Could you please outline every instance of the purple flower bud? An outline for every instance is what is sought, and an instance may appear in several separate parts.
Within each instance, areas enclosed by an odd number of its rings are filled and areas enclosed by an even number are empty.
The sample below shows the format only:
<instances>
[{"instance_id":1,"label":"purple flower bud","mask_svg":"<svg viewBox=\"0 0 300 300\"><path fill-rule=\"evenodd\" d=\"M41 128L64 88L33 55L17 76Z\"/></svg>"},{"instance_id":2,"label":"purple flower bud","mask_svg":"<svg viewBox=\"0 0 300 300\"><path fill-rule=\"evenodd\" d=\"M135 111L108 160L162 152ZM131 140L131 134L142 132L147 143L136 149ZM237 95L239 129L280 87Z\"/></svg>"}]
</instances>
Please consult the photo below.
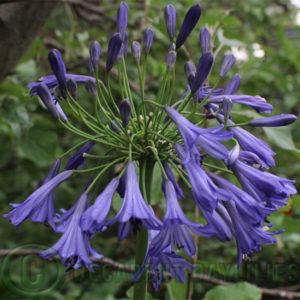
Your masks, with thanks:
<instances>
[{"instance_id":1,"label":"purple flower bud","mask_svg":"<svg viewBox=\"0 0 300 300\"><path fill-rule=\"evenodd\" d=\"M38 95L45 105L54 118L57 119L59 118L59 114L52 96L50 91L46 85L42 83L38 85L37 89L37 93Z\"/></svg>"},{"instance_id":2,"label":"purple flower bud","mask_svg":"<svg viewBox=\"0 0 300 300\"><path fill-rule=\"evenodd\" d=\"M214 59L213 54L210 52L208 52L201 56L201 57L197 66L195 77L195 78L191 87L191 93L194 94L203 84L210 72L213 65Z\"/></svg>"},{"instance_id":3,"label":"purple flower bud","mask_svg":"<svg viewBox=\"0 0 300 300\"><path fill-rule=\"evenodd\" d=\"M153 42L154 36L154 34L152 30L153 29L147 28L144 33L144 40L143 38L144 44L144 51L147 55L149 53Z\"/></svg>"},{"instance_id":4,"label":"purple flower bud","mask_svg":"<svg viewBox=\"0 0 300 300\"><path fill-rule=\"evenodd\" d=\"M78 98L77 87L77 85L74 79L72 78L71 78L67 80L67 89L73 98L76 99Z\"/></svg>"},{"instance_id":5,"label":"purple flower bud","mask_svg":"<svg viewBox=\"0 0 300 300\"><path fill-rule=\"evenodd\" d=\"M135 41L133 41L132 44L131 48L133 57L134 57L135 61L139 62L141 57L141 46L139 42Z\"/></svg>"},{"instance_id":6,"label":"purple flower bud","mask_svg":"<svg viewBox=\"0 0 300 300\"><path fill-rule=\"evenodd\" d=\"M115 33L112 37L109 42L107 54L106 71L109 73L117 59L119 53L122 45L122 41L120 33Z\"/></svg>"},{"instance_id":7,"label":"purple flower bud","mask_svg":"<svg viewBox=\"0 0 300 300\"><path fill-rule=\"evenodd\" d=\"M129 123L131 115L131 107L130 103L128 99L123 99L120 105L119 111L120 109L120 114L122 122L123 127L126 127Z\"/></svg>"},{"instance_id":8,"label":"purple flower bud","mask_svg":"<svg viewBox=\"0 0 300 300\"><path fill-rule=\"evenodd\" d=\"M91 70L92 74L93 73L95 72L93 71L98 69L98 63L100 58L101 52L101 48L100 44L96 41L95 41L91 44L89 52L90 54L89 62L89 66Z\"/></svg>"},{"instance_id":9,"label":"purple flower bud","mask_svg":"<svg viewBox=\"0 0 300 300\"><path fill-rule=\"evenodd\" d=\"M126 31L128 23L128 7L126 3L125 2L121 2L118 8L117 13L117 28L119 33L120 33L122 41L126 40L125 39Z\"/></svg>"},{"instance_id":10,"label":"purple flower bud","mask_svg":"<svg viewBox=\"0 0 300 300\"><path fill-rule=\"evenodd\" d=\"M119 52L116 60L117 62L121 62L122 60L122 58L127 56L128 40L128 36L127 31L125 34L124 41L123 41Z\"/></svg>"},{"instance_id":11,"label":"purple flower bud","mask_svg":"<svg viewBox=\"0 0 300 300\"><path fill-rule=\"evenodd\" d=\"M200 42L202 53L203 54L209 52L210 48L210 42L211 38L209 30L207 28L203 28L200 33Z\"/></svg>"},{"instance_id":12,"label":"purple flower bud","mask_svg":"<svg viewBox=\"0 0 300 300\"><path fill-rule=\"evenodd\" d=\"M239 157L240 151L240 147L238 144L234 146L230 152L229 150L228 157L226 164L229 166L233 164Z\"/></svg>"},{"instance_id":13,"label":"purple flower bud","mask_svg":"<svg viewBox=\"0 0 300 300\"><path fill-rule=\"evenodd\" d=\"M175 36L176 18L176 11L174 6L170 4L169 4L165 7L164 14L166 26L170 39L173 40Z\"/></svg>"},{"instance_id":14,"label":"purple flower bud","mask_svg":"<svg viewBox=\"0 0 300 300\"><path fill-rule=\"evenodd\" d=\"M61 88L61 89L65 90L66 88L66 69L61 53L56 49L52 49L54 50L51 50L48 56L48 59L51 67L58 81Z\"/></svg>"},{"instance_id":15,"label":"purple flower bud","mask_svg":"<svg viewBox=\"0 0 300 300\"><path fill-rule=\"evenodd\" d=\"M114 119L113 121L110 125L110 127L115 133L119 133L118 127L119 127L116 121Z\"/></svg>"},{"instance_id":16,"label":"purple flower bud","mask_svg":"<svg viewBox=\"0 0 300 300\"><path fill-rule=\"evenodd\" d=\"M97 86L95 82L91 80L87 80L85 84L85 87L89 94L90 93L93 97L94 99L97 98L98 95Z\"/></svg>"},{"instance_id":17,"label":"purple flower bud","mask_svg":"<svg viewBox=\"0 0 300 300\"><path fill-rule=\"evenodd\" d=\"M225 122L229 119L231 113L232 107L232 100L228 97L224 97L222 104L222 108Z\"/></svg>"},{"instance_id":18,"label":"purple flower bud","mask_svg":"<svg viewBox=\"0 0 300 300\"><path fill-rule=\"evenodd\" d=\"M225 95L230 95L234 94L237 90L240 84L240 76L237 74L235 74L230 80L227 85L224 92Z\"/></svg>"},{"instance_id":19,"label":"purple flower bud","mask_svg":"<svg viewBox=\"0 0 300 300\"><path fill-rule=\"evenodd\" d=\"M176 61L176 52L174 51L169 51L167 54L165 61L167 66L167 70L170 72L172 69Z\"/></svg>"},{"instance_id":20,"label":"purple flower bud","mask_svg":"<svg viewBox=\"0 0 300 300\"><path fill-rule=\"evenodd\" d=\"M235 60L236 60L234 55L233 54L229 54L227 55L226 55L223 61L220 72L219 73L220 76L223 77L225 76L228 71L232 68L235 62Z\"/></svg>"},{"instance_id":21,"label":"purple flower bud","mask_svg":"<svg viewBox=\"0 0 300 300\"><path fill-rule=\"evenodd\" d=\"M190 61L189 61L185 63L184 68L185 73L187 77L188 79L190 75L195 75L195 69L194 64Z\"/></svg>"},{"instance_id":22,"label":"purple flower bud","mask_svg":"<svg viewBox=\"0 0 300 300\"><path fill-rule=\"evenodd\" d=\"M196 25L200 17L201 13L201 8L199 2L191 7L187 13L180 29L180 31L177 37L176 44L176 49L178 49L182 46L189 36Z\"/></svg>"},{"instance_id":23,"label":"purple flower bud","mask_svg":"<svg viewBox=\"0 0 300 300\"><path fill-rule=\"evenodd\" d=\"M262 118L250 121L248 124L248 125L258 127L277 127L289 125L297 120L297 118L295 115L289 114L283 114L279 115L270 117Z\"/></svg>"}]
</instances>

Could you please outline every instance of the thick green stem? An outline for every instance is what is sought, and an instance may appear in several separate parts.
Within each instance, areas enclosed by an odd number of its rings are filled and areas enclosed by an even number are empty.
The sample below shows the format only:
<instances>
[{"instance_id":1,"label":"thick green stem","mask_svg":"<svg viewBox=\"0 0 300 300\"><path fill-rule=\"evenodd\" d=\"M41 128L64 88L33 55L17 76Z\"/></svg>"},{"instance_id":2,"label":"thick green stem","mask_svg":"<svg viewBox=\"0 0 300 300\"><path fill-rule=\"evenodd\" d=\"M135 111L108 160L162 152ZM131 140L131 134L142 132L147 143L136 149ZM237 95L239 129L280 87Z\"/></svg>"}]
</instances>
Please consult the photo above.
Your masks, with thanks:
<instances>
[{"instance_id":1,"label":"thick green stem","mask_svg":"<svg viewBox=\"0 0 300 300\"><path fill-rule=\"evenodd\" d=\"M153 173L154 166L155 162L151 159L146 157L140 161L140 187L142 191L145 200L149 205L151 201L151 189ZM148 239L148 233L146 229L142 228L142 229L138 231L136 241L136 261L135 261L137 269L141 266L144 260L147 249ZM134 284L134 293L133 300L145 300L147 296L147 281L148 275L146 269L139 281Z\"/></svg>"}]
</instances>

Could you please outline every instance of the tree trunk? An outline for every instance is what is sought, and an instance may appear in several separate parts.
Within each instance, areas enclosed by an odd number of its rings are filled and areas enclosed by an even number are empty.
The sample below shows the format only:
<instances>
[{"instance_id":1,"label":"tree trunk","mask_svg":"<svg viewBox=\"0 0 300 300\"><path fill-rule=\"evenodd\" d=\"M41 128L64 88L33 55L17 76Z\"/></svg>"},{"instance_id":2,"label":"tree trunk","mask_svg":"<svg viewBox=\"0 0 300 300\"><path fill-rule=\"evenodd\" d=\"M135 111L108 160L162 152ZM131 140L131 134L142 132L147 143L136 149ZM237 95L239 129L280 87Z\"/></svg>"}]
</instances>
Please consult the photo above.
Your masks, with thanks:
<instances>
[{"instance_id":1,"label":"tree trunk","mask_svg":"<svg viewBox=\"0 0 300 300\"><path fill-rule=\"evenodd\" d=\"M39 32L55 7L60 1L34 0L36 1L22 1L14 3L8 3L0 5L0 74L0 82L4 79L7 74L15 67Z\"/></svg>"}]
</instances>

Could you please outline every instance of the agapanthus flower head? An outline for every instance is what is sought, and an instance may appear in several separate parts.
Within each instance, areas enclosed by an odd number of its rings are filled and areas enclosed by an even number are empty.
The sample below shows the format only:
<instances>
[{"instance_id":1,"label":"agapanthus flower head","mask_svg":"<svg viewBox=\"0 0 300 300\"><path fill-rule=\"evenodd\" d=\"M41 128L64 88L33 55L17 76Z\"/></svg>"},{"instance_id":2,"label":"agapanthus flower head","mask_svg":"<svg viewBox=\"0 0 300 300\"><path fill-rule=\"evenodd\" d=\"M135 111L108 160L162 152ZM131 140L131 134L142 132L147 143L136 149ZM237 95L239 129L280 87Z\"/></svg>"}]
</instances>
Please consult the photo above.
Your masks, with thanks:
<instances>
[{"instance_id":1,"label":"agapanthus flower head","mask_svg":"<svg viewBox=\"0 0 300 300\"><path fill-rule=\"evenodd\" d=\"M193 94L202 86L210 72L212 68L214 62L214 58L212 53L210 52L206 52L208 53L203 54L200 59L197 66L196 70L195 77L191 86L191 93Z\"/></svg>"},{"instance_id":2,"label":"agapanthus flower head","mask_svg":"<svg viewBox=\"0 0 300 300\"><path fill-rule=\"evenodd\" d=\"M120 33L122 41L126 40L125 39L126 31L128 23L128 7L126 3L122 1L119 5L117 12L117 28L119 33Z\"/></svg>"},{"instance_id":3,"label":"agapanthus flower head","mask_svg":"<svg viewBox=\"0 0 300 300\"><path fill-rule=\"evenodd\" d=\"M153 43L154 35L153 30L151 28L147 28L144 33L143 39L144 51L147 54L149 54L151 47Z\"/></svg>"},{"instance_id":4,"label":"agapanthus flower head","mask_svg":"<svg viewBox=\"0 0 300 300\"><path fill-rule=\"evenodd\" d=\"M256 127L276 127L285 126L291 124L297 120L297 118L295 115L289 114L280 114L280 115L263 118L252 120L248 123L248 125Z\"/></svg>"},{"instance_id":5,"label":"agapanthus flower head","mask_svg":"<svg viewBox=\"0 0 300 300\"><path fill-rule=\"evenodd\" d=\"M96 70L98 70L98 66L101 53L101 47L99 43L100 42L94 41L91 45L89 51L90 55L89 60L89 64L90 70L93 74L95 71Z\"/></svg>"},{"instance_id":6,"label":"agapanthus flower head","mask_svg":"<svg viewBox=\"0 0 300 300\"><path fill-rule=\"evenodd\" d=\"M126 127L129 123L131 115L131 105L129 100L127 99L123 99L120 105L120 107L119 109L123 127Z\"/></svg>"},{"instance_id":7,"label":"agapanthus flower head","mask_svg":"<svg viewBox=\"0 0 300 300\"><path fill-rule=\"evenodd\" d=\"M51 93L47 87L47 86L41 83L37 87L37 93L40 98L44 104L47 108L51 115L56 119L60 118L59 117L59 113L55 105L55 102L53 101L53 97L51 94Z\"/></svg>"},{"instance_id":8,"label":"agapanthus flower head","mask_svg":"<svg viewBox=\"0 0 300 300\"><path fill-rule=\"evenodd\" d=\"M70 170L57 174L59 170L60 164L60 160L56 160L52 166L45 181L44 181L43 185L34 192L22 203L15 204L11 203L13 210L3 216L10 218L11 223L18 228L25 219L30 218L34 222L44 223L46 220L53 227L55 227L53 220L55 213L53 203L53 193L56 187L66 180L72 175L73 171Z\"/></svg>"},{"instance_id":9,"label":"agapanthus flower head","mask_svg":"<svg viewBox=\"0 0 300 300\"><path fill-rule=\"evenodd\" d=\"M203 54L204 54L210 51L210 46L211 38L209 30L205 27L200 32L200 42L202 53Z\"/></svg>"},{"instance_id":10,"label":"agapanthus flower head","mask_svg":"<svg viewBox=\"0 0 300 300\"><path fill-rule=\"evenodd\" d=\"M106 72L110 72L114 64L115 63L120 52L120 50L122 46L122 39L120 33L115 33L112 37L109 42L107 53L106 70Z\"/></svg>"},{"instance_id":11,"label":"agapanthus flower head","mask_svg":"<svg viewBox=\"0 0 300 300\"><path fill-rule=\"evenodd\" d=\"M197 23L201 15L201 8L199 3L197 3L191 7L188 11L181 26L176 42L176 49L179 49L185 42L193 30Z\"/></svg>"},{"instance_id":12,"label":"agapanthus flower head","mask_svg":"<svg viewBox=\"0 0 300 300\"><path fill-rule=\"evenodd\" d=\"M233 54L229 54L227 55L226 55L223 61L219 74L222 77L224 77L227 73L233 66L235 62L235 60L236 60L234 55Z\"/></svg>"},{"instance_id":13,"label":"agapanthus flower head","mask_svg":"<svg viewBox=\"0 0 300 300\"><path fill-rule=\"evenodd\" d=\"M55 49L54 49L49 52L48 59L53 72L55 75L59 83L60 88L63 90L67 89L66 88L66 68L61 54L59 50Z\"/></svg>"},{"instance_id":14,"label":"agapanthus flower head","mask_svg":"<svg viewBox=\"0 0 300 300\"><path fill-rule=\"evenodd\" d=\"M132 42L132 46L131 48L132 54L135 60L135 61L139 62L141 57L141 46L139 42L135 41Z\"/></svg>"},{"instance_id":15,"label":"agapanthus flower head","mask_svg":"<svg viewBox=\"0 0 300 300\"><path fill-rule=\"evenodd\" d=\"M107 222L107 225L110 225L119 222L118 232L119 240L123 240L130 232L132 228L136 232L141 226L149 230L150 229L156 230L160 229L162 225L160 220L155 216L152 210L148 207L143 198L141 192L139 188L135 167L133 162L128 162L126 173L126 177L124 198L122 206L116 216Z\"/></svg>"},{"instance_id":16,"label":"agapanthus flower head","mask_svg":"<svg viewBox=\"0 0 300 300\"><path fill-rule=\"evenodd\" d=\"M89 271L93 271L94 264L90 257L91 256L96 259L100 259L103 258L103 255L99 254L91 247L90 243L90 239L89 235L85 232L83 232L80 226L80 222L82 215L86 209L88 205L89 198L87 194L83 193L80 197L75 205L71 215L70 220L63 233L60 239L50 248L46 250L41 252L41 257L45 258L49 258L54 256L58 254L60 257L62 262L68 269L72 268L76 269L80 267L83 263Z\"/></svg>"},{"instance_id":17,"label":"agapanthus flower head","mask_svg":"<svg viewBox=\"0 0 300 300\"><path fill-rule=\"evenodd\" d=\"M164 11L165 22L168 34L171 40L173 40L175 36L176 18L176 11L175 7L171 4L167 4Z\"/></svg>"}]
</instances>

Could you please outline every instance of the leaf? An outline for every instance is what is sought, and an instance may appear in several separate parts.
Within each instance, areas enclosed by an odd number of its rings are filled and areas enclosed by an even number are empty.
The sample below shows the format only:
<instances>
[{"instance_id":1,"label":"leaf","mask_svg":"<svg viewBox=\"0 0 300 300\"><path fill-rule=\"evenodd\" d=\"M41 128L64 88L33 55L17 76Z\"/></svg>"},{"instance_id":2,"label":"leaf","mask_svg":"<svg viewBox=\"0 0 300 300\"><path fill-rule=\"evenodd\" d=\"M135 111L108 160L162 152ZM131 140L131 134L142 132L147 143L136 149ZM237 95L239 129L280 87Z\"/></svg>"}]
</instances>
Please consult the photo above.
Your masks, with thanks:
<instances>
[{"instance_id":1,"label":"leaf","mask_svg":"<svg viewBox=\"0 0 300 300\"><path fill-rule=\"evenodd\" d=\"M265 127L263 128L270 141L272 142L279 147L283 149L290 150L292 150L300 153L300 150L296 148L292 138L290 127L275 127L273 128L269 127Z\"/></svg>"},{"instance_id":2,"label":"leaf","mask_svg":"<svg viewBox=\"0 0 300 300\"><path fill-rule=\"evenodd\" d=\"M19 143L18 153L21 157L26 158L34 162L40 166L48 165L52 161L55 159L56 150L58 145L57 136L54 132L35 127L31 127L26 136L21 139Z\"/></svg>"},{"instance_id":3,"label":"leaf","mask_svg":"<svg viewBox=\"0 0 300 300\"><path fill-rule=\"evenodd\" d=\"M205 294L204 300L242 300L240 299L247 300L257 300L261 299L262 295L261 290L257 287L253 285L246 282L242 282L234 284L233 284L227 287L223 286L217 286L210 290Z\"/></svg>"}]
</instances>

